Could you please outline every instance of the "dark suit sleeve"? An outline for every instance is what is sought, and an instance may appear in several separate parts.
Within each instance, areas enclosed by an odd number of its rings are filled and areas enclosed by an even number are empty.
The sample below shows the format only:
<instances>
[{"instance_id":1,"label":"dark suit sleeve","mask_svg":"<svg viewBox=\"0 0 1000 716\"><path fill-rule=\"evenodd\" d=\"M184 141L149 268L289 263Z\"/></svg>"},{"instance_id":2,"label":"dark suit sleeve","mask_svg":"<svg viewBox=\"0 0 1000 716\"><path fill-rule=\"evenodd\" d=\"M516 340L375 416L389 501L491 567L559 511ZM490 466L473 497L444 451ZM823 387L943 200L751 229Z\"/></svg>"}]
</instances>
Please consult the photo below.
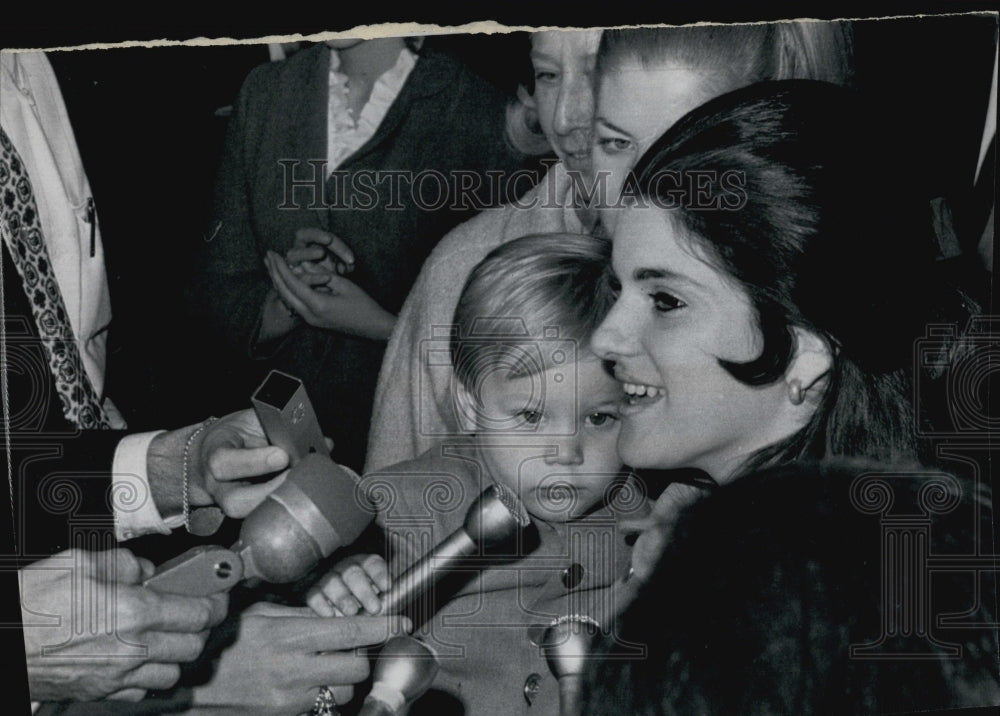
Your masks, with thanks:
<instances>
[{"instance_id":1,"label":"dark suit sleeve","mask_svg":"<svg viewBox=\"0 0 1000 716\"><path fill-rule=\"evenodd\" d=\"M248 169L248 149L254 141L253 123L257 114L254 104L266 96L265 66L252 72L241 89L228 124L222 156L215 183L211 218L198 254L192 283L188 291L189 305L214 333L239 354L246 355L258 324L262 305L270 283L262 262L262 255L255 238L250 215L251 199L251 173Z\"/></svg>"},{"instance_id":2,"label":"dark suit sleeve","mask_svg":"<svg viewBox=\"0 0 1000 716\"><path fill-rule=\"evenodd\" d=\"M115 448L124 433L113 431L89 431L70 436L54 434L38 436L30 441L16 441L11 448L14 469L12 482L15 550L18 558L29 561L42 558L68 548L107 549L115 546L111 470Z\"/></svg>"}]
</instances>

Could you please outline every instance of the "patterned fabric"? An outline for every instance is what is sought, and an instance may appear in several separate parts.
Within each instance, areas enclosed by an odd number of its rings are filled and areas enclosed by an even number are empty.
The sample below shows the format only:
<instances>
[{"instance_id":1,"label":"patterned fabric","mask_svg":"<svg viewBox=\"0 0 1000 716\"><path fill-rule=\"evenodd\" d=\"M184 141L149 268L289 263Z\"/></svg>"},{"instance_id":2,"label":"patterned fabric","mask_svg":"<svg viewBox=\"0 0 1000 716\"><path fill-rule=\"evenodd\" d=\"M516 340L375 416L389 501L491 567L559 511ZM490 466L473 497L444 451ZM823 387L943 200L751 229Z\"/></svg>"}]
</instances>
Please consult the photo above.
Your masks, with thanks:
<instances>
[{"instance_id":1,"label":"patterned fabric","mask_svg":"<svg viewBox=\"0 0 1000 716\"><path fill-rule=\"evenodd\" d=\"M0 128L0 234L6 243L30 301L35 323L53 375L65 418L80 429L108 429L111 425L101 406L101 402L83 369L83 364L41 231L33 190L21 159L6 133Z\"/></svg>"}]
</instances>

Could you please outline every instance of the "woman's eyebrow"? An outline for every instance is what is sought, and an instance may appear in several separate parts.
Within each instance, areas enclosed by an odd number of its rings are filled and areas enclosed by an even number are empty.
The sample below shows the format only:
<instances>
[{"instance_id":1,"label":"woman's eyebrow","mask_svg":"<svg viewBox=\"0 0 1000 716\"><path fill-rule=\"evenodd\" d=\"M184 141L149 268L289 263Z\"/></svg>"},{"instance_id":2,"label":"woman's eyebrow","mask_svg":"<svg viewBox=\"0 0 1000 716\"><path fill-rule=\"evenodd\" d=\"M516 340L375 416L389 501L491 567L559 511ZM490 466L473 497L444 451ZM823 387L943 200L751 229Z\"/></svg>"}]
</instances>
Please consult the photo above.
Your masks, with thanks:
<instances>
[{"instance_id":1,"label":"woman's eyebrow","mask_svg":"<svg viewBox=\"0 0 1000 716\"><path fill-rule=\"evenodd\" d=\"M537 60L546 62L555 63L559 63L556 57L552 55L542 52L538 52L532 51L530 54L530 58L533 62Z\"/></svg>"},{"instance_id":2,"label":"woman's eyebrow","mask_svg":"<svg viewBox=\"0 0 1000 716\"><path fill-rule=\"evenodd\" d=\"M637 268L633 273L634 281L641 282L661 279L665 279L677 283L684 284L698 288L705 288L704 285L688 276L663 268Z\"/></svg>"},{"instance_id":3,"label":"woman's eyebrow","mask_svg":"<svg viewBox=\"0 0 1000 716\"><path fill-rule=\"evenodd\" d=\"M595 121L603 125L609 129L615 132L631 137L631 133L624 129L617 126L603 117L598 116Z\"/></svg>"}]
</instances>

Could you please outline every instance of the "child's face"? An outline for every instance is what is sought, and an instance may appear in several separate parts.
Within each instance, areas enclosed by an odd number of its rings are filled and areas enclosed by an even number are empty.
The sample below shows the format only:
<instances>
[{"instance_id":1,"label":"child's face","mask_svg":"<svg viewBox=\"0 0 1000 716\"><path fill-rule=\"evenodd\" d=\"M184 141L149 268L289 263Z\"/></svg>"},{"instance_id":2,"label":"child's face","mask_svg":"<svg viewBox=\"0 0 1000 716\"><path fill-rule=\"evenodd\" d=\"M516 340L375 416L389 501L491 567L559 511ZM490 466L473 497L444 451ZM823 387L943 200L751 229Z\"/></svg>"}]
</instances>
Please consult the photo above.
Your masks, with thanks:
<instances>
[{"instance_id":1,"label":"child's face","mask_svg":"<svg viewBox=\"0 0 1000 716\"><path fill-rule=\"evenodd\" d=\"M476 413L482 417L476 430L483 461L494 479L517 491L529 513L538 519L549 522L560 522L580 516L602 501L609 486L622 475L622 465L616 450L619 427L619 407L623 395L622 386L606 373L598 359L588 354L586 358L564 366L551 368L539 374L510 378L502 371L495 371L479 384ZM503 423L513 427L502 431L487 428Z\"/></svg>"}]
</instances>

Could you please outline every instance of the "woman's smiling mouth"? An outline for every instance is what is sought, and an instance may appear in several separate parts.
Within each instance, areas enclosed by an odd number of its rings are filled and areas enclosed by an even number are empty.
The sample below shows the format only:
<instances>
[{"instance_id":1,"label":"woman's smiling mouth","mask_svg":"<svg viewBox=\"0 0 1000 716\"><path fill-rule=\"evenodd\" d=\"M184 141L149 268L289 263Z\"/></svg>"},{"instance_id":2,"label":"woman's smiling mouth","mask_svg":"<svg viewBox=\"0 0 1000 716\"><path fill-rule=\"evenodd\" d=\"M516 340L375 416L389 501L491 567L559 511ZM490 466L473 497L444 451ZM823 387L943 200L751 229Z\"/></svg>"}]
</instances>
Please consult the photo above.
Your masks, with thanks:
<instances>
[{"instance_id":1,"label":"woman's smiling mouth","mask_svg":"<svg viewBox=\"0 0 1000 716\"><path fill-rule=\"evenodd\" d=\"M622 383L624 394L621 407L623 416L633 414L661 400L666 394L665 388L635 381L628 377L622 376L617 378Z\"/></svg>"},{"instance_id":2,"label":"woman's smiling mouth","mask_svg":"<svg viewBox=\"0 0 1000 716\"><path fill-rule=\"evenodd\" d=\"M626 394L631 398L657 398L661 395L665 394L665 389L645 384L638 383L624 382L623 387Z\"/></svg>"}]
</instances>

